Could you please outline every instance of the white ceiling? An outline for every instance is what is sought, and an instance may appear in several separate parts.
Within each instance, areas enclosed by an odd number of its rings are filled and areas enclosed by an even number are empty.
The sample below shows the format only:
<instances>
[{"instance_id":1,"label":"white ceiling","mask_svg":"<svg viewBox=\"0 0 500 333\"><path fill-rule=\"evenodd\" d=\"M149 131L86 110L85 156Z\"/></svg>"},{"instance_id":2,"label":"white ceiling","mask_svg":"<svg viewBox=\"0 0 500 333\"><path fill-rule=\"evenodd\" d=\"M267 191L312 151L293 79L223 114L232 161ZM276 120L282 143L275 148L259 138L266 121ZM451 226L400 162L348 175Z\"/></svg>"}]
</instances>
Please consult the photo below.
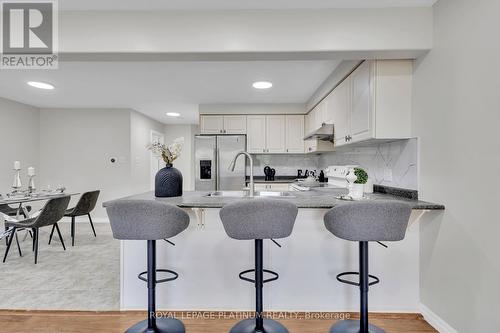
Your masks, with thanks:
<instances>
[{"instance_id":1,"label":"white ceiling","mask_svg":"<svg viewBox=\"0 0 500 333\"><path fill-rule=\"evenodd\" d=\"M255 61L251 62L60 62L58 70L31 71L15 70L4 70L0 76L0 97L6 98L43 108L132 108L164 123L196 123L198 119L198 104L207 103L305 103L319 86L336 67L340 61ZM36 89L27 85L26 81L42 81L54 84L57 89L50 91ZM250 85L257 80L268 80L274 83L273 89L265 90L256 90ZM175 119L164 116L166 112L180 112L182 119Z\"/></svg>"},{"instance_id":2,"label":"white ceiling","mask_svg":"<svg viewBox=\"0 0 500 333\"><path fill-rule=\"evenodd\" d=\"M166 0L144 0L140 1L136 0L61 0L58 7L62 10L219 10L264 9L304 9L327 8L371 8L394 7L426 7L431 6L438 0Z\"/></svg>"}]
</instances>

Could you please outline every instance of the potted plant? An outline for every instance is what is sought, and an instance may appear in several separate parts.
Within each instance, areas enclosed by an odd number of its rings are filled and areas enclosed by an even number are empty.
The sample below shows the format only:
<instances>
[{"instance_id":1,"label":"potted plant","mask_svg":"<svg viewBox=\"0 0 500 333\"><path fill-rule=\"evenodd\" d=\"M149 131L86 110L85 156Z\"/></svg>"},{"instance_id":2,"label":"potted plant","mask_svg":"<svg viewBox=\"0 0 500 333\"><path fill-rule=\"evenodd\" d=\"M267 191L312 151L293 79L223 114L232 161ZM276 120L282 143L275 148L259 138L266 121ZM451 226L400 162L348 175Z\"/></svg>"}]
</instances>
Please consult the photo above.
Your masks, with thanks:
<instances>
[{"instance_id":1,"label":"potted plant","mask_svg":"<svg viewBox=\"0 0 500 333\"><path fill-rule=\"evenodd\" d=\"M162 159L166 164L165 168L160 169L155 176L155 197L173 197L182 195L183 178L181 172L177 169L173 167L173 161L179 157L184 143L184 138L181 137L174 140L172 144L167 146L158 142L151 143L147 147L153 154Z\"/></svg>"},{"instance_id":2,"label":"potted plant","mask_svg":"<svg viewBox=\"0 0 500 333\"><path fill-rule=\"evenodd\" d=\"M363 197L364 193L364 186L367 182L368 180L368 176L367 172L363 169L355 166L354 170L354 174L356 177L356 179L352 185L350 189L350 191L349 195L354 199L360 199Z\"/></svg>"}]
</instances>

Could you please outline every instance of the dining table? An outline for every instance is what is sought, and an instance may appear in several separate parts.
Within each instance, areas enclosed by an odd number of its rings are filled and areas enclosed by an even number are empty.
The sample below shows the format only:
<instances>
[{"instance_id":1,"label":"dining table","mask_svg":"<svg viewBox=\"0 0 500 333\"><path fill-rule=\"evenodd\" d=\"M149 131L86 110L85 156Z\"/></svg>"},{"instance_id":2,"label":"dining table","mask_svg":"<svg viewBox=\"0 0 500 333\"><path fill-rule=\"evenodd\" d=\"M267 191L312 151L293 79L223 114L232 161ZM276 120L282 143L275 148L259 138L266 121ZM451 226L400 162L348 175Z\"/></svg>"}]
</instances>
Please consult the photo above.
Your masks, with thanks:
<instances>
[{"instance_id":1,"label":"dining table","mask_svg":"<svg viewBox=\"0 0 500 333\"><path fill-rule=\"evenodd\" d=\"M52 199L57 198L68 196L75 196L81 193L75 192L64 192L60 193L54 192L41 192L39 193L31 194L27 194L23 196L19 195L7 197L0 196L0 205L18 205L17 212L15 219L19 221L20 215L24 215L25 218L30 218L31 214L26 208L25 204L34 202L45 201ZM12 229L0 231L0 240L10 235ZM0 212L0 216L2 215Z\"/></svg>"}]
</instances>

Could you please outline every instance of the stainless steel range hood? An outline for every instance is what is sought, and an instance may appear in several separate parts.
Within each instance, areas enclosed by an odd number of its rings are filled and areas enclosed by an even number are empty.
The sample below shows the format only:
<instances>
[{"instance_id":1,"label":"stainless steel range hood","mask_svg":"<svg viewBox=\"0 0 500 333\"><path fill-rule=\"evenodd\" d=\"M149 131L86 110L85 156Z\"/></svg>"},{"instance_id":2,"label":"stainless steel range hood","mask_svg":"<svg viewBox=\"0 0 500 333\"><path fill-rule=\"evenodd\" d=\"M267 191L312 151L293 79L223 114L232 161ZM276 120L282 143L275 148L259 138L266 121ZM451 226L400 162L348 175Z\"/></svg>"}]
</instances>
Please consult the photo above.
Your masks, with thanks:
<instances>
[{"instance_id":1,"label":"stainless steel range hood","mask_svg":"<svg viewBox=\"0 0 500 333\"><path fill-rule=\"evenodd\" d=\"M304 140L309 140L316 139L324 141L334 141L334 125L332 124L327 124L323 123L321 127L318 129L314 131L307 134L304 138Z\"/></svg>"}]
</instances>

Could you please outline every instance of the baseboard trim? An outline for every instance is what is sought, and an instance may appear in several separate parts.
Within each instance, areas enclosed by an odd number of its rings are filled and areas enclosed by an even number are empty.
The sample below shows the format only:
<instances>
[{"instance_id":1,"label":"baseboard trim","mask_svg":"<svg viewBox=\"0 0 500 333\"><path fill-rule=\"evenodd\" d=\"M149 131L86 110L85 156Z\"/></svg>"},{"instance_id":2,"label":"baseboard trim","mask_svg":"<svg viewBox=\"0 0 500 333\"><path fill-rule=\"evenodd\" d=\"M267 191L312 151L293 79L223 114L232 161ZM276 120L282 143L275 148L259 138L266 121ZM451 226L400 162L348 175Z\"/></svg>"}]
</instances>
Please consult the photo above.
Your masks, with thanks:
<instances>
[{"instance_id":1,"label":"baseboard trim","mask_svg":"<svg viewBox=\"0 0 500 333\"><path fill-rule=\"evenodd\" d=\"M420 309L421 313L426 321L439 332L442 333L459 333L459 332L440 317L426 306L424 304L420 304Z\"/></svg>"},{"instance_id":2,"label":"baseboard trim","mask_svg":"<svg viewBox=\"0 0 500 333\"><path fill-rule=\"evenodd\" d=\"M92 219L93 223L108 223L109 225L109 219L104 217L93 217L92 215ZM76 223L89 223L88 217L86 216L76 217ZM65 222L70 222L71 220L71 218L67 217L65 217L60 221Z\"/></svg>"}]
</instances>

